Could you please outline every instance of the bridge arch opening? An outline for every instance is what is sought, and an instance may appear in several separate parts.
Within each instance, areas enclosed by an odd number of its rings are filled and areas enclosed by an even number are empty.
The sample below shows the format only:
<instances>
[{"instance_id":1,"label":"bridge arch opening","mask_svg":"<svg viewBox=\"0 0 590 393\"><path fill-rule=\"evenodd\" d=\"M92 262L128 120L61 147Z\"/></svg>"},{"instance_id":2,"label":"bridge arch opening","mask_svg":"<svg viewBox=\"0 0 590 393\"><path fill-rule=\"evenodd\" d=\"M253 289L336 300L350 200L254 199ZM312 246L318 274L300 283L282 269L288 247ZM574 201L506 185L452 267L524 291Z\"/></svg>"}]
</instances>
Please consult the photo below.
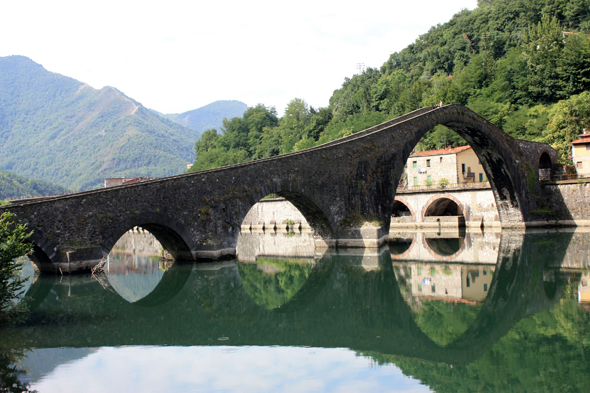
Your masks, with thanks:
<instances>
[{"instance_id":1,"label":"bridge arch opening","mask_svg":"<svg viewBox=\"0 0 590 393\"><path fill-rule=\"evenodd\" d=\"M415 220L414 214L408 204L401 199L396 197L392 209L392 219L395 218L408 218L414 220Z\"/></svg>"},{"instance_id":2,"label":"bridge arch opening","mask_svg":"<svg viewBox=\"0 0 590 393\"><path fill-rule=\"evenodd\" d=\"M306 197L296 192L285 192L279 190L265 196L253 204L242 220L241 227L236 244L236 251L239 260L254 262L258 256L305 257L314 257L316 240L332 238L332 230L327 217L319 207Z\"/></svg>"},{"instance_id":3,"label":"bridge arch opening","mask_svg":"<svg viewBox=\"0 0 590 393\"><path fill-rule=\"evenodd\" d=\"M134 232L143 234L144 238L142 240L144 249L152 253L157 251L170 259L177 260L193 261L194 257L191 249L197 248L189 246L191 238L184 228L177 222L169 220L159 214L151 213L139 214L132 219L117 223L112 226L112 231L105 236L102 246L104 254L108 254L119 240L124 237L127 232ZM147 233L151 234L158 244L153 242ZM133 248L131 243L125 247ZM129 237L128 242L134 239Z\"/></svg>"},{"instance_id":4,"label":"bridge arch opening","mask_svg":"<svg viewBox=\"0 0 590 393\"><path fill-rule=\"evenodd\" d=\"M539 181L550 181L552 173L552 162L550 157L547 152L543 152L539 157L538 168L539 168L538 177Z\"/></svg>"}]
</instances>

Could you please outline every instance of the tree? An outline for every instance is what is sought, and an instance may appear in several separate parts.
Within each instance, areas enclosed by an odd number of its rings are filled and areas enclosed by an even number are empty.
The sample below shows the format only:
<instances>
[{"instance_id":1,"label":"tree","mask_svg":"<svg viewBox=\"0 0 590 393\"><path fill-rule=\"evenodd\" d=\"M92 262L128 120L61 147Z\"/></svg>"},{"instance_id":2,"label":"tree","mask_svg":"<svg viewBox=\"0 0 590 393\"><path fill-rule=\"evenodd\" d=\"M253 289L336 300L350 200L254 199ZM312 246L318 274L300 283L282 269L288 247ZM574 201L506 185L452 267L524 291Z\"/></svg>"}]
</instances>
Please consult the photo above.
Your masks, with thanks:
<instances>
[{"instance_id":1,"label":"tree","mask_svg":"<svg viewBox=\"0 0 590 393\"><path fill-rule=\"evenodd\" d=\"M14 261L17 258L27 254L32 250L32 244L27 241L32 232L27 233L26 226L15 221L15 215L6 211L0 217L0 324L7 322L11 316L10 308L13 300L16 299L26 280L19 275L22 264Z\"/></svg>"}]
</instances>

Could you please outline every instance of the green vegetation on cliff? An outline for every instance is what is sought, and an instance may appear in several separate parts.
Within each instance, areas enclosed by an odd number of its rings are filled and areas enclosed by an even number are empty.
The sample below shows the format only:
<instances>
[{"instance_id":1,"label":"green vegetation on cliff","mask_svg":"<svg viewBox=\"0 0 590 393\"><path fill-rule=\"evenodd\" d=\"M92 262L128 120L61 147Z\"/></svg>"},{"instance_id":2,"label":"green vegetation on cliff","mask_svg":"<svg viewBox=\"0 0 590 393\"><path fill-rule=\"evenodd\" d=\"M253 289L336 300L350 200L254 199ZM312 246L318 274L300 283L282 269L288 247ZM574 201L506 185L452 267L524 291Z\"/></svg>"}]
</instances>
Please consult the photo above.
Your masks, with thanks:
<instances>
[{"instance_id":1,"label":"green vegetation on cliff","mask_svg":"<svg viewBox=\"0 0 590 393\"><path fill-rule=\"evenodd\" d=\"M334 92L327 108L312 108L298 97L289 103L282 118L278 118L274 109L259 105L246 111L242 121L234 119L223 124L224 136L218 135L216 130L207 130L196 146L197 158L192 170L199 170L282 154L318 145L353 133L421 107L453 103L465 105L517 138L549 143L558 150L562 162L566 163L570 144L590 123L590 36L590 0L563 1L555 0L480 0L476 9L461 11L445 24L435 26L402 51L391 54L380 69L372 68L345 80L341 88ZM419 143L419 150L466 143L447 128L438 126ZM254 114L273 120L265 124L256 123L251 127L248 117Z\"/></svg>"}]
</instances>

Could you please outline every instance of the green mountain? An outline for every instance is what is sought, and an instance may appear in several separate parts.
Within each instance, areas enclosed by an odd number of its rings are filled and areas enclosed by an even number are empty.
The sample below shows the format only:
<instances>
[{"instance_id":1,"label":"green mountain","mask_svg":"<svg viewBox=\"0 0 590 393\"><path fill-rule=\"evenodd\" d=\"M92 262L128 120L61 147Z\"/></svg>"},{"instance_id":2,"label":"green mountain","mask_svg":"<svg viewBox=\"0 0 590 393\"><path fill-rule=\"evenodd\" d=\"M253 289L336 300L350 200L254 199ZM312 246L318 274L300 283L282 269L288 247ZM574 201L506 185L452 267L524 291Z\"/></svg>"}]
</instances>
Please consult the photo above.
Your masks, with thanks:
<instances>
[{"instance_id":1,"label":"green mountain","mask_svg":"<svg viewBox=\"0 0 590 393\"><path fill-rule=\"evenodd\" d=\"M0 200L23 197L21 196L36 196L61 194L69 192L66 188L40 180L30 179L15 174L8 171L0 171Z\"/></svg>"},{"instance_id":2,"label":"green mountain","mask_svg":"<svg viewBox=\"0 0 590 393\"><path fill-rule=\"evenodd\" d=\"M459 104L467 106L514 137L548 143L558 151L561 164L571 164L570 145L590 124L590 0L480 0L474 10L462 10L445 23L434 26L401 51L389 55L384 52L384 64L379 68L370 68L345 80L341 87L334 92L326 108L311 108L302 98L294 98L288 105L282 118L278 118L274 108L260 105L248 109L242 117L224 121L222 135L213 130L206 131L195 145L197 158L190 171L195 171L283 154L318 145L351 134L422 107L444 104ZM437 126L420 141L417 150L435 149L448 145L458 146L466 143L458 135L442 126Z\"/></svg>"},{"instance_id":3,"label":"green mountain","mask_svg":"<svg viewBox=\"0 0 590 393\"><path fill-rule=\"evenodd\" d=\"M0 170L9 170L24 176L41 179L62 185L72 189L85 189L99 187L106 177L137 176L164 176L182 173L186 170L186 164L194 160L193 145L199 135L197 131L179 125L161 117L111 86L98 90L71 78L47 71L42 66L23 56L0 57L0 144L2 151L0 158Z\"/></svg>"},{"instance_id":4,"label":"green mountain","mask_svg":"<svg viewBox=\"0 0 590 393\"><path fill-rule=\"evenodd\" d=\"M222 124L224 118L231 119L235 117L241 117L248 107L245 103L235 100L220 100L194 110L189 111L179 114L163 114L162 116L174 122L197 131L200 136L205 130L213 128L219 128Z\"/></svg>"}]
</instances>

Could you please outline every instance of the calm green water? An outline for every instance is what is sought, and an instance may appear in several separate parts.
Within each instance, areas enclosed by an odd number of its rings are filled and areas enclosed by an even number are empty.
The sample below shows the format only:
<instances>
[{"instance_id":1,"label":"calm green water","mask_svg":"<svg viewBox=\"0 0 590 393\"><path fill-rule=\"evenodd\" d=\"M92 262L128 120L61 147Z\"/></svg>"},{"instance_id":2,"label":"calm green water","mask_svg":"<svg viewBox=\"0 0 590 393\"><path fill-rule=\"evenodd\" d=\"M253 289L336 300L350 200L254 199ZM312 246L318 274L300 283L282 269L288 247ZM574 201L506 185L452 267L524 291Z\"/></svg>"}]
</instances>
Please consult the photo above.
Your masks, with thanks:
<instances>
[{"instance_id":1,"label":"calm green water","mask_svg":"<svg viewBox=\"0 0 590 393\"><path fill-rule=\"evenodd\" d=\"M104 274L97 276L40 276L32 280L25 296L30 312L26 321L16 327L2 330L0 373L3 383L16 392L22 387L41 392L93 392L234 391L239 392L288 391L497 392L587 392L590 386L590 296L587 292L590 236L582 232L526 234L469 234L462 236L408 234L380 250L344 250L310 254L303 246L287 250L284 257L258 255L255 261L196 264L164 262L153 256L112 254ZM264 235L254 241L264 242Z\"/></svg>"}]
</instances>

